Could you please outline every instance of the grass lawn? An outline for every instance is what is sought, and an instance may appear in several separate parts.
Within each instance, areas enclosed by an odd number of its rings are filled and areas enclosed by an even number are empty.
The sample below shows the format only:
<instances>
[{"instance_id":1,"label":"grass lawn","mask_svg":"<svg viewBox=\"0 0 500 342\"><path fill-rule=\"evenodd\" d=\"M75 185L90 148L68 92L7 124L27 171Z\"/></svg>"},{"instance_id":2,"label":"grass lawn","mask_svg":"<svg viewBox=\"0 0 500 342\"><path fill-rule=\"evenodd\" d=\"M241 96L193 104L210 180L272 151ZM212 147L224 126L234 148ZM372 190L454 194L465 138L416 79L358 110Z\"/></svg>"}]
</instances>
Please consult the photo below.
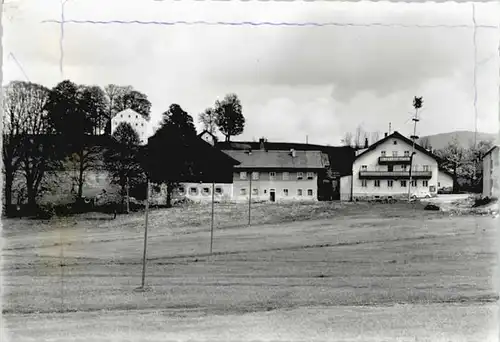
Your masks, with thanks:
<instances>
[{"instance_id":1,"label":"grass lawn","mask_svg":"<svg viewBox=\"0 0 500 342\"><path fill-rule=\"evenodd\" d=\"M50 339L59 341L84 340L148 341L183 340L254 340L258 339L289 340L356 340L365 341L418 340L489 341L490 336L497 336L493 303L497 298L493 282L497 259L495 239L498 219L475 216L451 217L439 212L424 211L419 204L386 205L317 203L305 205L255 205L252 209L252 226L248 227L248 208L244 205L216 205L214 255L208 256L211 207L203 205L150 212L147 278L148 292L133 291L140 284L144 218L142 213L120 216L115 220L92 214L47 222L23 220L4 220L3 309L7 329L13 341Z\"/></svg>"}]
</instances>

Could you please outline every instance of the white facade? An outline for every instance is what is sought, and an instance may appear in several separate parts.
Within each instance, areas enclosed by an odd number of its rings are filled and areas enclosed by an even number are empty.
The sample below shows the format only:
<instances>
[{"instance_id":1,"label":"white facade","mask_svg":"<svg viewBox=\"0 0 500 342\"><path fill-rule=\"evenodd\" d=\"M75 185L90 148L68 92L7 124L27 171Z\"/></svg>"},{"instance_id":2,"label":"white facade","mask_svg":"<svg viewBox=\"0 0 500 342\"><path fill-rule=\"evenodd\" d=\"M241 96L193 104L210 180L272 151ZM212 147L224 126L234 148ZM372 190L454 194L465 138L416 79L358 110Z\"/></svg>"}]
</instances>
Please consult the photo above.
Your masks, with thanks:
<instances>
[{"instance_id":1,"label":"white facade","mask_svg":"<svg viewBox=\"0 0 500 342\"><path fill-rule=\"evenodd\" d=\"M131 125L133 129L137 132L141 141L141 144L147 144L148 120L145 119L144 116L138 113L131 109L127 109L117 113L111 120L111 134L113 134L120 123L127 123Z\"/></svg>"},{"instance_id":2,"label":"white facade","mask_svg":"<svg viewBox=\"0 0 500 342\"><path fill-rule=\"evenodd\" d=\"M205 130L205 131L200 134L200 138L208 143L213 146L215 145L216 139L214 135L213 135L209 132Z\"/></svg>"},{"instance_id":3,"label":"white facade","mask_svg":"<svg viewBox=\"0 0 500 342\"><path fill-rule=\"evenodd\" d=\"M437 185L438 189L445 188L453 188L453 177L450 175L446 173L441 170L439 170L438 177L438 183Z\"/></svg>"},{"instance_id":4,"label":"white facade","mask_svg":"<svg viewBox=\"0 0 500 342\"><path fill-rule=\"evenodd\" d=\"M498 181L499 173L499 156L500 150L497 145L496 147L489 151L490 152L483 157L483 188L482 195L485 197L493 197L498 198L499 192L499 179Z\"/></svg>"},{"instance_id":5,"label":"white facade","mask_svg":"<svg viewBox=\"0 0 500 342\"><path fill-rule=\"evenodd\" d=\"M398 137L399 133L395 133L379 142L372 149L357 157L353 164L352 185L350 177L342 177L341 182L341 199L346 200L350 199L351 189L353 199L385 198L389 197L396 198L407 198L410 186L409 177L409 170L410 166L408 162L412 149L412 145ZM411 196L422 197L429 197L437 194L438 172L438 164L436 159L416 149L412 164L412 185L410 191ZM392 160L382 164L378 157L391 157L385 160ZM398 157L404 157L399 160L406 160L406 164L397 161Z\"/></svg>"}]
</instances>

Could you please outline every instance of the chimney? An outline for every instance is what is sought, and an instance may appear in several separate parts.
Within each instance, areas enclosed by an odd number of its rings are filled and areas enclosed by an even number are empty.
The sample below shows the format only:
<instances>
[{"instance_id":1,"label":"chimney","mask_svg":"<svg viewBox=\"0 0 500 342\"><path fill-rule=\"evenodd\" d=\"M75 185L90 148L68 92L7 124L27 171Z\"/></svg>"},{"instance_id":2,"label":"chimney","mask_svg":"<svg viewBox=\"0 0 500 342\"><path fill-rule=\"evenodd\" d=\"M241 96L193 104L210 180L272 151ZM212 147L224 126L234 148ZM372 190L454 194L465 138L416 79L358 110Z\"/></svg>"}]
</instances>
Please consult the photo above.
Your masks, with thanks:
<instances>
[{"instance_id":1,"label":"chimney","mask_svg":"<svg viewBox=\"0 0 500 342\"><path fill-rule=\"evenodd\" d=\"M388 133L386 131L384 134L384 137L387 137L388 135Z\"/></svg>"},{"instance_id":2,"label":"chimney","mask_svg":"<svg viewBox=\"0 0 500 342\"><path fill-rule=\"evenodd\" d=\"M364 148L368 148L369 146L368 138L365 138L365 143Z\"/></svg>"},{"instance_id":3,"label":"chimney","mask_svg":"<svg viewBox=\"0 0 500 342\"><path fill-rule=\"evenodd\" d=\"M293 158L297 157L296 156L296 152L293 148L291 149L290 150L290 154L292 157Z\"/></svg>"}]
</instances>

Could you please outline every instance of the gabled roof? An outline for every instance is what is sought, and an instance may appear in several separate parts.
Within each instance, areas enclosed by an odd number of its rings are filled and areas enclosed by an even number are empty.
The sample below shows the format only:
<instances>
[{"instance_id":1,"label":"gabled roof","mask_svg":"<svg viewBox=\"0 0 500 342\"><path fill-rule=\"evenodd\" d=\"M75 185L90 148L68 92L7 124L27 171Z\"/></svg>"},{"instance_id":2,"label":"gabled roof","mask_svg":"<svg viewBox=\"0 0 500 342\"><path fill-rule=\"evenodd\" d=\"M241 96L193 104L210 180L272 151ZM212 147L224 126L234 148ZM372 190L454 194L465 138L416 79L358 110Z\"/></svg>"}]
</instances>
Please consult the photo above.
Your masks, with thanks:
<instances>
[{"instance_id":1,"label":"gabled roof","mask_svg":"<svg viewBox=\"0 0 500 342\"><path fill-rule=\"evenodd\" d=\"M238 168L266 168L301 169L323 169L327 164L325 166L325 157L321 151L295 151L295 158L290 151L270 151L258 150L249 152L240 150L224 150L222 151L240 162L240 165L236 166Z\"/></svg>"},{"instance_id":2,"label":"gabled roof","mask_svg":"<svg viewBox=\"0 0 500 342\"><path fill-rule=\"evenodd\" d=\"M207 133L213 137L215 140L216 138L216 136L207 130L206 129L204 130L200 133L197 135L200 137L204 135L206 133Z\"/></svg>"},{"instance_id":3,"label":"gabled roof","mask_svg":"<svg viewBox=\"0 0 500 342\"><path fill-rule=\"evenodd\" d=\"M482 157L482 159L488 155L496 149L498 149L498 147L500 146L496 145L494 146L487 151Z\"/></svg>"},{"instance_id":4,"label":"gabled roof","mask_svg":"<svg viewBox=\"0 0 500 342\"><path fill-rule=\"evenodd\" d=\"M441 167L439 167L438 170L452 177L454 177L454 174L452 172L445 168Z\"/></svg>"},{"instance_id":5,"label":"gabled roof","mask_svg":"<svg viewBox=\"0 0 500 342\"><path fill-rule=\"evenodd\" d=\"M374 150L380 145L390 139L394 139L395 138L403 141L412 146L413 141L396 131L393 132L393 133L376 142L370 146L362 152L356 156L356 160L357 159L366 154ZM427 155L432 158L441 163L442 159L436 155L415 142L415 149L420 152Z\"/></svg>"}]
</instances>

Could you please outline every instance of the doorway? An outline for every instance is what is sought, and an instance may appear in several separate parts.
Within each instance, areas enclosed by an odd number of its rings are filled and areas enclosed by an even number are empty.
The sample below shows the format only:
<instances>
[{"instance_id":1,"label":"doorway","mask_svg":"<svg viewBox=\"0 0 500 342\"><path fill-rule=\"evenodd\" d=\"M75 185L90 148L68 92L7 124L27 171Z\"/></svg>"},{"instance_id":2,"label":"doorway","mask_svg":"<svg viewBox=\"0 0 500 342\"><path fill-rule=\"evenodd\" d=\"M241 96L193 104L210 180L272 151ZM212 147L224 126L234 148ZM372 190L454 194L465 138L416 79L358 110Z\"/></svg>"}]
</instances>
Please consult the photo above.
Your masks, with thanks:
<instances>
[{"instance_id":1,"label":"doorway","mask_svg":"<svg viewBox=\"0 0 500 342\"><path fill-rule=\"evenodd\" d=\"M393 165L388 165L388 172L393 172Z\"/></svg>"},{"instance_id":2,"label":"doorway","mask_svg":"<svg viewBox=\"0 0 500 342\"><path fill-rule=\"evenodd\" d=\"M270 200L271 202L275 202L275 189L270 189L269 194L270 192Z\"/></svg>"}]
</instances>

